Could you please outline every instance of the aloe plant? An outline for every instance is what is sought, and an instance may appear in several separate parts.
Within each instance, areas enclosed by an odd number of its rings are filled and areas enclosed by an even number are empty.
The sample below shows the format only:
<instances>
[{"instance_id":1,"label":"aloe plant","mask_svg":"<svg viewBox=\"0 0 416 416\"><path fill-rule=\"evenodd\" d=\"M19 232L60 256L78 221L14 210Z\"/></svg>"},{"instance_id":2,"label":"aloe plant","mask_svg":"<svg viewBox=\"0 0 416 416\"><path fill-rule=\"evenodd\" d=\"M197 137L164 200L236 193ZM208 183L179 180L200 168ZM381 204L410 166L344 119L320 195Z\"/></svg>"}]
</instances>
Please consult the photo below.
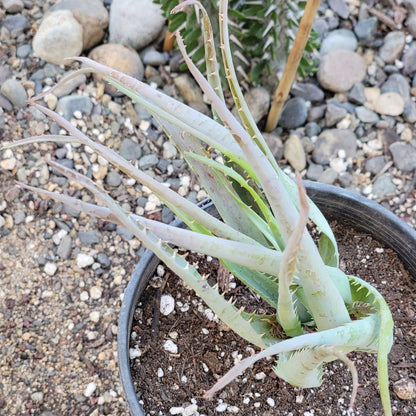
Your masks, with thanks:
<instances>
[{"instance_id":1,"label":"aloe plant","mask_svg":"<svg viewBox=\"0 0 416 416\"><path fill-rule=\"evenodd\" d=\"M189 226L188 230L180 229L126 212L104 189L90 179L51 160L46 160L52 167L93 193L100 205L90 204L63 194L55 193L21 184L25 188L77 208L86 213L125 226L196 292L224 323L243 338L262 349L260 353L245 359L234 367L205 394L211 396L259 359L276 355L277 361L274 370L279 377L298 387L315 387L321 384L323 364L338 359L345 361L353 376L353 387L350 406L354 405L358 382L357 371L347 354L352 351L364 351L376 354L381 401L386 415L392 415L388 385L387 357L392 341L393 321L387 304L374 287L354 276L349 276L340 270L336 240L326 220L314 204L306 196L299 178L297 184L280 169L248 110L234 70L229 42L227 1L219 2L219 26L223 67L242 123L238 122L226 106L222 93L212 29L205 9L195 0L187 0L173 11L192 5L201 10L208 75L206 80L187 54L181 36L177 34L178 45L190 70L212 106L214 118L210 118L138 80L86 58L76 58L84 65L82 69L63 79L60 84L82 72L97 72L119 90L148 109L177 147L208 193L221 216L222 222L141 171L113 150L88 137L63 117L37 102L52 90L46 91L31 101L33 106L59 124L68 134L31 137L3 146L9 148L48 141L86 145L115 167L150 189ZM180 247L216 257L242 282L273 308L274 312L267 315L238 309L214 286L179 254L174 247ZM321 236L317 245L305 227L309 218L320 231ZM286 333L285 339L276 338L276 324Z\"/></svg>"},{"instance_id":2,"label":"aloe plant","mask_svg":"<svg viewBox=\"0 0 416 416\"><path fill-rule=\"evenodd\" d=\"M248 0L244 1L236 0L230 0L229 11L232 20L230 41L239 80L245 85L249 82L260 83L275 88L277 83L277 73L283 69L295 33L299 23L299 17L305 6L306 2L297 0L268 0L264 1ZM203 73L205 69L203 34L199 24L198 10L189 8L181 11L172 16L171 11L180 4L180 0L153 0L156 4L160 4L163 14L169 21L169 28L170 32L180 31L185 42L187 51L189 55ZM298 72L302 77L317 70L317 62L308 55L316 49L318 36L317 32L312 31L307 44L305 53L298 68ZM210 0L200 0L210 16L217 15L219 6L216 1ZM219 25L213 21L215 41L219 41ZM220 74L226 86L224 68L221 64Z\"/></svg>"}]
</instances>

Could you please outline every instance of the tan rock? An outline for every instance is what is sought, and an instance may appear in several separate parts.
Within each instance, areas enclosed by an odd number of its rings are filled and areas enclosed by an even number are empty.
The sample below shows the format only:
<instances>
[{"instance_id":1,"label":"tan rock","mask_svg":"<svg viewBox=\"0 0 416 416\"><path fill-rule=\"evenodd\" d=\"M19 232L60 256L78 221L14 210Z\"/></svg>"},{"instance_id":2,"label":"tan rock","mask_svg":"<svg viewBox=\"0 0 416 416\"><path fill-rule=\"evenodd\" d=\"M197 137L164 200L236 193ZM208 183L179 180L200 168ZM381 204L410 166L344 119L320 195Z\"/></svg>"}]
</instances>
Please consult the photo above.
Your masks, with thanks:
<instances>
[{"instance_id":1,"label":"tan rock","mask_svg":"<svg viewBox=\"0 0 416 416\"><path fill-rule=\"evenodd\" d=\"M376 103L375 107L375 111L380 114L393 116L397 116L403 113L405 104L403 99L398 93L392 92L388 92L380 95Z\"/></svg>"},{"instance_id":2,"label":"tan rock","mask_svg":"<svg viewBox=\"0 0 416 416\"><path fill-rule=\"evenodd\" d=\"M299 138L296 134L292 134L289 138L285 143L284 148L284 156L288 161L294 170L298 171L302 171L306 166L306 158L304 149L302 144Z\"/></svg>"},{"instance_id":3,"label":"tan rock","mask_svg":"<svg viewBox=\"0 0 416 416\"><path fill-rule=\"evenodd\" d=\"M102 64L118 70L139 80L143 80L144 68L140 57L136 51L128 47L118 44L110 44L101 45L95 48L90 53L88 57ZM113 96L118 96L122 95L112 86L106 83L105 88L106 92ZM101 80L102 77L95 75L95 80Z\"/></svg>"}]
</instances>

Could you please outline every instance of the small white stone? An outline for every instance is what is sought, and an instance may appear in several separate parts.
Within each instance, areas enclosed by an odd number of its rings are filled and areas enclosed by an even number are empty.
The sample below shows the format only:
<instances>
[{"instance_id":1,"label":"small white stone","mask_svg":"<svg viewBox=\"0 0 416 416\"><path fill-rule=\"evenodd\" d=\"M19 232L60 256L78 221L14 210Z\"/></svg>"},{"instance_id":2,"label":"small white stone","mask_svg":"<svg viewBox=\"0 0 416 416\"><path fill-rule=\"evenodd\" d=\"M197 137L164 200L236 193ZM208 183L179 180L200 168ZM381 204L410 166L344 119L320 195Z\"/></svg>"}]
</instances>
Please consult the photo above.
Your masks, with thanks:
<instances>
[{"instance_id":1,"label":"small white stone","mask_svg":"<svg viewBox=\"0 0 416 416\"><path fill-rule=\"evenodd\" d=\"M178 352L178 348L176 344L171 340L167 340L164 344L164 349L169 352L173 354L177 354Z\"/></svg>"},{"instance_id":2,"label":"small white stone","mask_svg":"<svg viewBox=\"0 0 416 416\"><path fill-rule=\"evenodd\" d=\"M250 402L250 398L246 397L243 399L243 403L246 404L248 404Z\"/></svg>"},{"instance_id":3,"label":"small white stone","mask_svg":"<svg viewBox=\"0 0 416 416\"><path fill-rule=\"evenodd\" d=\"M170 295L162 295L160 299L160 311L163 315L167 316L168 315L174 311L175 303L175 302L174 298Z\"/></svg>"},{"instance_id":4,"label":"small white stone","mask_svg":"<svg viewBox=\"0 0 416 416\"><path fill-rule=\"evenodd\" d=\"M97 387L96 383L92 382L88 384L84 392L84 396L87 397L91 397L92 395L95 391Z\"/></svg>"},{"instance_id":5,"label":"small white stone","mask_svg":"<svg viewBox=\"0 0 416 416\"><path fill-rule=\"evenodd\" d=\"M95 323L98 323L100 318L100 313L97 311L92 311L89 315L91 321Z\"/></svg>"},{"instance_id":6,"label":"small white stone","mask_svg":"<svg viewBox=\"0 0 416 416\"><path fill-rule=\"evenodd\" d=\"M239 413L240 410L239 407L235 406L229 406L227 409L228 413L231 413L235 414Z\"/></svg>"},{"instance_id":7,"label":"small white stone","mask_svg":"<svg viewBox=\"0 0 416 416\"><path fill-rule=\"evenodd\" d=\"M259 372L261 373L257 373L255 376L256 380L262 380L266 378L266 374L263 372Z\"/></svg>"},{"instance_id":8,"label":"small white stone","mask_svg":"<svg viewBox=\"0 0 416 416\"><path fill-rule=\"evenodd\" d=\"M136 359L134 358L139 358L142 354L141 350L138 348L130 348L129 351L129 356L131 360Z\"/></svg>"},{"instance_id":9,"label":"small white stone","mask_svg":"<svg viewBox=\"0 0 416 416\"><path fill-rule=\"evenodd\" d=\"M220 403L215 409L218 413L223 412L227 409L228 405L227 403Z\"/></svg>"},{"instance_id":10,"label":"small white stone","mask_svg":"<svg viewBox=\"0 0 416 416\"><path fill-rule=\"evenodd\" d=\"M87 291L82 291L84 292L81 292L80 296L80 300L83 301L87 301L89 299L89 295Z\"/></svg>"},{"instance_id":11,"label":"small white stone","mask_svg":"<svg viewBox=\"0 0 416 416\"><path fill-rule=\"evenodd\" d=\"M171 407L169 411L171 415L176 415L183 414L184 410L184 408L182 407Z\"/></svg>"},{"instance_id":12,"label":"small white stone","mask_svg":"<svg viewBox=\"0 0 416 416\"><path fill-rule=\"evenodd\" d=\"M78 267L83 268L85 268L93 264L94 262L94 258L90 255L83 253L79 253L77 256L76 260Z\"/></svg>"},{"instance_id":13,"label":"small white stone","mask_svg":"<svg viewBox=\"0 0 416 416\"><path fill-rule=\"evenodd\" d=\"M44 267L44 269L45 273L49 275L49 276L53 276L55 273L57 269L57 265L56 264L51 262L47 262Z\"/></svg>"},{"instance_id":14,"label":"small white stone","mask_svg":"<svg viewBox=\"0 0 416 416\"><path fill-rule=\"evenodd\" d=\"M52 238L53 241L55 245L59 245L62 239L68 234L66 230L61 229L61 230L54 234Z\"/></svg>"},{"instance_id":15,"label":"small white stone","mask_svg":"<svg viewBox=\"0 0 416 416\"><path fill-rule=\"evenodd\" d=\"M157 373L157 377L162 378L164 376L164 372L162 368L158 368Z\"/></svg>"},{"instance_id":16,"label":"small white stone","mask_svg":"<svg viewBox=\"0 0 416 416\"><path fill-rule=\"evenodd\" d=\"M198 410L198 406L196 404L192 404L188 406L184 409L183 413L183 416L190 416L194 415L197 411Z\"/></svg>"},{"instance_id":17,"label":"small white stone","mask_svg":"<svg viewBox=\"0 0 416 416\"><path fill-rule=\"evenodd\" d=\"M41 392L35 392L30 396L33 402L37 403L41 403L43 402L44 394Z\"/></svg>"},{"instance_id":18,"label":"small white stone","mask_svg":"<svg viewBox=\"0 0 416 416\"><path fill-rule=\"evenodd\" d=\"M296 397L296 403L300 404L303 403L304 397L303 395L299 395L297 396Z\"/></svg>"},{"instance_id":19,"label":"small white stone","mask_svg":"<svg viewBox=\"0 0 416 416\"><path fill-rule=\"evenodd\" d=\"M163 265L158 265L156 270L157 274L159 277L163 277L165 273L165 269Z\"/></svg>"},{"instance_id":20,"label":"small white stone","mask_svg":"<svg viewBox=\"0 0 416 416\"><path fill-rule=\"evenodd\" d=\"M97 286L92 286L90 289L90 295L92 299L100 299L102 295L103 289Z\"/></svg>"},{"instance_id":21,"label":"small white stone","mask_svg":"<svg viewBox=\"0 0 416 416\"><path fill-rule=\"evenodd\" d=\"M275 405L275 401L274 399L269 397L270 398L266 398L268 399L266 400L268 404L270 407L274 407Z\"/></svg>"},{"instance_id":22,"label":"small white stone","mask_svg":"<svg viewBox=\"0 0 416 416\"><path fill-rule=\"evenodd\" d=\"M181 378L181 381L184 383L186 383L188 380L186 376L184 374Z\"/></svg>"},{"instance_id":23,"label":"small white stone","mask_svg":"<svg viewBox=\"0 0 416 416\"><path fill-rule=\"evenodd\" d=\"M12 157L12 158L5 159L0 161L0 167L3 169L11 171L16 167L17 162L16 158Z\"/></svg>"}]
</instances>

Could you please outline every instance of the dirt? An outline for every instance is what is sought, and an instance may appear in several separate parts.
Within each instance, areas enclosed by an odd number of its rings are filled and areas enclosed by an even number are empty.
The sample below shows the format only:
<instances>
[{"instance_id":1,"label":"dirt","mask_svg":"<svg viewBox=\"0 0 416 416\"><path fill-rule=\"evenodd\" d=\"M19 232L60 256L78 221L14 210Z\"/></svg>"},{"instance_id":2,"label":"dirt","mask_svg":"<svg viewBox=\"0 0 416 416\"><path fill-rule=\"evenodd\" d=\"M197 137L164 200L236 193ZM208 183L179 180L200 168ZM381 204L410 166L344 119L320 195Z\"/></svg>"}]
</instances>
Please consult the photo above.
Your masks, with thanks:
<instances>
[{"instance_id":1,"label":"dirt","mask_svg":"<svg viewBox=\"0 0 416 416\"><path fill-rule=\"evenodd\" d=\"M136 311L133 329L137 337L131 344L131 348L140 348L142 355L131 361L134 382L137 386L138 396L144 403L145 413L160 415L181 414L198 415L238 414L247 416L256 415L304 415L342 415L347 413L352 384L349 370L339 361L328 364L325 369L322 386L314 389L302 389L294 387L279 379L272 370L273 361L262 360L221 391L211 401L201 397L217 378L231 368L236 359L253 354L253 347L222 325L207 319L206 307L191 291L184 287L179 278L167 271L162 278L156 278L152 285L148 286ZM416 299L414 282L392 250L382 248L380 244L367 235L333 224L341 256L341 268L349 274L353 274L373 284L383 295L390 307L395 321L394 342L389 358L389 373L393 415L416 415L416 400L401 400L395 393L394 383L400 382L414 386L416 362ZM377 385L376 356L363 353L354 353L350 356L358 369L360 386L353 415L383 415ZM173 296L176 302L174 312L166 316L162 314L155 319L154 311L161 294ZM198 265L215 275L219 262L212 260ZM178 347L178 354L169 353L162 348L166 340L172 340Z\"/></svg>"}]
</instances>

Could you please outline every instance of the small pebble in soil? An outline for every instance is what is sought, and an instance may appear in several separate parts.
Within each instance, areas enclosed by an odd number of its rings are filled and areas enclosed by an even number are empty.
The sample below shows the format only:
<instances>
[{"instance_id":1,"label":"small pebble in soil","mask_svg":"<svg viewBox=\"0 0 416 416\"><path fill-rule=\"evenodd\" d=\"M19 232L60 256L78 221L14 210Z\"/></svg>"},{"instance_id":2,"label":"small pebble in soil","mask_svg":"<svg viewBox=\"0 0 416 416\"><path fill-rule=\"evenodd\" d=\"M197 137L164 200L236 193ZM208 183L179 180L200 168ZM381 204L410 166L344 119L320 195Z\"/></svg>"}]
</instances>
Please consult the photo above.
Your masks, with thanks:
<instances>
[{"instance_id":1,"label":"small pebble in soil","mask_svg":"<svg viewBox=\"0 0 416 416\"><path fill-rule=\"evenodd\" d=\"M164 344L164 346L163 346L165 350L173 354L177 354L178 352L178 348L176 344L171 340L167 340Z\"/></svg>"},{"instance_id":2,"label":"small pebble in soil","mask_svg":"<svg viewBox=\"0 0 416 416\"><path fill-rule=\"evenodd\" d=\"M85 389L84 394L85 397L91 397L95 391L97 387L96 383L92 382L90 383L89 383Z\"/></svg>"},{"instance_id":3,"label":"small pebble in soil","mask_svg":"<svg viewBox=\"0 0 416 416\"><path fill-rule=\"evenodd\" d=\"M175 302L174 298L170 295L162 295L160 299L160 312L164 315L166 316L170 314L174 311L175 303Z\"/></svg>"}]
</instances>

